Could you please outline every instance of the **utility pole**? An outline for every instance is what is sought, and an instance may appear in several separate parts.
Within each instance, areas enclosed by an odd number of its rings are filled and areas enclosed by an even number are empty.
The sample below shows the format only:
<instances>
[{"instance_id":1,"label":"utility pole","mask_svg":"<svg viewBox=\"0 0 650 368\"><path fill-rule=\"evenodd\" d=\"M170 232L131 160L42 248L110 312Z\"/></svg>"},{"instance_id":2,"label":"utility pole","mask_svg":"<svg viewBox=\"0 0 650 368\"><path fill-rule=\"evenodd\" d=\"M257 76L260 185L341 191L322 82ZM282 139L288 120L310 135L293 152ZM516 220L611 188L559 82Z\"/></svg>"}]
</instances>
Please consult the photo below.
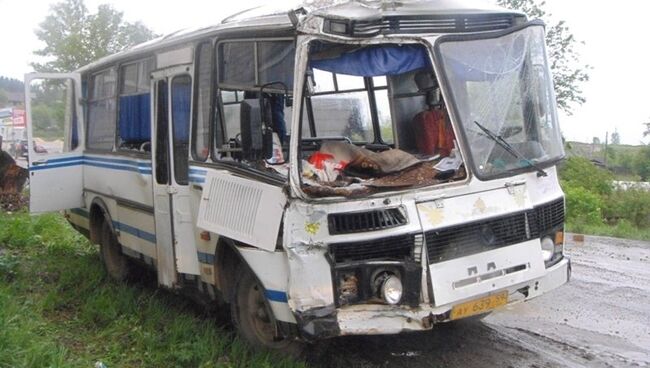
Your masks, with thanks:
<instances>
[{"instance_id":1,"label":"utility pole","mask_svg":"<svg viewBox=\"0 0 650 368\"><path fill-rule=\"evenodd\" d=\"M609 132L605 132L605 164L605 168L607 168L607 141L609 138Z\"/></svg>"}]
</instances>

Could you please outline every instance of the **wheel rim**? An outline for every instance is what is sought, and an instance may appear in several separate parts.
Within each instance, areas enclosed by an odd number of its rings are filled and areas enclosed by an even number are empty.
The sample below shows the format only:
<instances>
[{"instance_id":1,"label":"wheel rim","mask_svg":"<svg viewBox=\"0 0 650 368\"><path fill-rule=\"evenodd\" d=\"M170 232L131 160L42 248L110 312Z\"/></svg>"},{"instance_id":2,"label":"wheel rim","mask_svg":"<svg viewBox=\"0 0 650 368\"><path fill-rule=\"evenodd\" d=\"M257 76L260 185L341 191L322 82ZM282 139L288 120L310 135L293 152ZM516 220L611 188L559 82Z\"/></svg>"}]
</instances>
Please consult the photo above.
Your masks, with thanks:
<instances>
[{"instance_id":1,"label":"wheel rim","mask_svg":"<svg viewBox=\"0 0 650 368\"><path fill-rule=\"evenodd\" d=\"M249 290L247 297L247 310L246 317L249 321L257 337L264 345L276 347L286 344L286 340L277 341L275 338L275 328L271 314L265 299L263 289L256 281Z\"/></svg>"}]
</instances>

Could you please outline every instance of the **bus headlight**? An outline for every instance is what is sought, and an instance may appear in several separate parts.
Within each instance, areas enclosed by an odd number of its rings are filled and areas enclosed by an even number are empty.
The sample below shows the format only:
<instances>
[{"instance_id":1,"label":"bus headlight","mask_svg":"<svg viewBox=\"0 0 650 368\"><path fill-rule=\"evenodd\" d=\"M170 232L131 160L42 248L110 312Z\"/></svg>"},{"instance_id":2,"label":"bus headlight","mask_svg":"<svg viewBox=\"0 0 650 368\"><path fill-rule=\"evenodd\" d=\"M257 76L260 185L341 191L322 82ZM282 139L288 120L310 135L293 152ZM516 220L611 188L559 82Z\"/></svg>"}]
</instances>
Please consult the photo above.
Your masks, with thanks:
<instances>
[{"instance_id":1,"label":"bus headlight","mask_svg":"<svg viewBox=\"0 0 650 368\"><path fill-rule=\"evenodd\" d=\"M379 293L382 299L388 304L394 305L399 303L401 300L403 292L403 286L400 278L395 275L391 274L386 274L379 276L378 280L379 288Z\"/></svg>"},{"instance_id":2,"label":"bus headlight","mask_svg":"<svg viewBox=\"0 0 650 368\"><path fill-rule=\"evenodd\" d=\"M541 242L541 246L544 263L549 261L553 258L555 250L555 244L552 238L547 236L547 237L542 238Z\"/></svg>"}]
</instances>

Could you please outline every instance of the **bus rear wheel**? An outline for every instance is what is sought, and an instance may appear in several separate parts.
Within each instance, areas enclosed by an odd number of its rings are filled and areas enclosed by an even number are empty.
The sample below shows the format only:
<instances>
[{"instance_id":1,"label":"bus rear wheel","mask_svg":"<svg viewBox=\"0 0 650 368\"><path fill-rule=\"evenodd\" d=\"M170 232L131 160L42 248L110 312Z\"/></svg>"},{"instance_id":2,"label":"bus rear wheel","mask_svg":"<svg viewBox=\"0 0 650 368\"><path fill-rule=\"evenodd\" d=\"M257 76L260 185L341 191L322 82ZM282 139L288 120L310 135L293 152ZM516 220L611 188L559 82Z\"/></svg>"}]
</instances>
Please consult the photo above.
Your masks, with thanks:
<instances>
[{"instance_id":1,"label":"bus rear wheel","mask_svg":"<svg viewBox=\"0 0 650 368\"><path fill-rule=\"evenodd\" d=\"M231 307L231 311L233 322L242 338L255 350L263 350L274 351L291 356L295 358L303 358L303 354L305 347L304 343L295 339L278 337L275 322L269 305L265 298L263 286L250 271L242 272L242 276L238 281L235 288L235 293Z\"/></svg>"},{"instance_id":2,"label":"bus rear wheel","mask_svg":"<svg viewBox=\"0 0 650 368\"><path fill-rule=\"evenodd\" d=\"M105 268L110 277L117 281L125 281L130 276L131 270L131 264L125 255L121 251L121 247L113 231L107 222L104 221L101 226L100 249L100 254Z\"/></svg>"}]
</instances>

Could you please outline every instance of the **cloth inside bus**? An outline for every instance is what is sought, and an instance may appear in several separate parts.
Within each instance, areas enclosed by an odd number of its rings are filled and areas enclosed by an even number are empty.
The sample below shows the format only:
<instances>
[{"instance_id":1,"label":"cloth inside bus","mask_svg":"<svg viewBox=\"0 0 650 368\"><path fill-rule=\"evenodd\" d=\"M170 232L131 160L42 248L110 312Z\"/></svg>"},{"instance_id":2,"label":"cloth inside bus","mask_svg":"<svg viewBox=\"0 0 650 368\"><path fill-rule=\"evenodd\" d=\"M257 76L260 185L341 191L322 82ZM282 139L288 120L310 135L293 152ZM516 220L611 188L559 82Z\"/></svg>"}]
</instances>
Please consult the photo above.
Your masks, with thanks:
<instances>
[{"instance_id":1,"label":"cloth inside bus","mask_svg":"<svg viewBox=\"0 0 650 368\"><path fill-rule=\"evenodd\" d=\"M182 142L186 144L189 142L190 108L191 108L191 84L188 77L187 82L176 82L184 77L176 78L172 83L172 117L174 140L176 142Z\"/></svg>"},{"instance_id":2,"label":"cloth inside bus","mask_svg":"<svg viewBox=\"0 0 650 368\"><path fill-rule=\"evenodd\" d=\"M420 45L408 44L402 45L390 44L361 47L354 45L345 45L316 42L311 45L310 52L310 67L330 72L358 76L369 77L401 74L424 68L432 68L426 49Z\"/></svg>"},{"instance_id":3,"label":"cloth inside bus","mask_svg":"<svg viewBox=\"0 0 650 368\"><path fill-rule=\"evenodd\" d=\"M150 93L124 96L119 97L119 116L118 120L119 128L119 133L121 140L127 143L139 143L146 142L151 140L150 127Z\"/></svg>"}]
</instances>

